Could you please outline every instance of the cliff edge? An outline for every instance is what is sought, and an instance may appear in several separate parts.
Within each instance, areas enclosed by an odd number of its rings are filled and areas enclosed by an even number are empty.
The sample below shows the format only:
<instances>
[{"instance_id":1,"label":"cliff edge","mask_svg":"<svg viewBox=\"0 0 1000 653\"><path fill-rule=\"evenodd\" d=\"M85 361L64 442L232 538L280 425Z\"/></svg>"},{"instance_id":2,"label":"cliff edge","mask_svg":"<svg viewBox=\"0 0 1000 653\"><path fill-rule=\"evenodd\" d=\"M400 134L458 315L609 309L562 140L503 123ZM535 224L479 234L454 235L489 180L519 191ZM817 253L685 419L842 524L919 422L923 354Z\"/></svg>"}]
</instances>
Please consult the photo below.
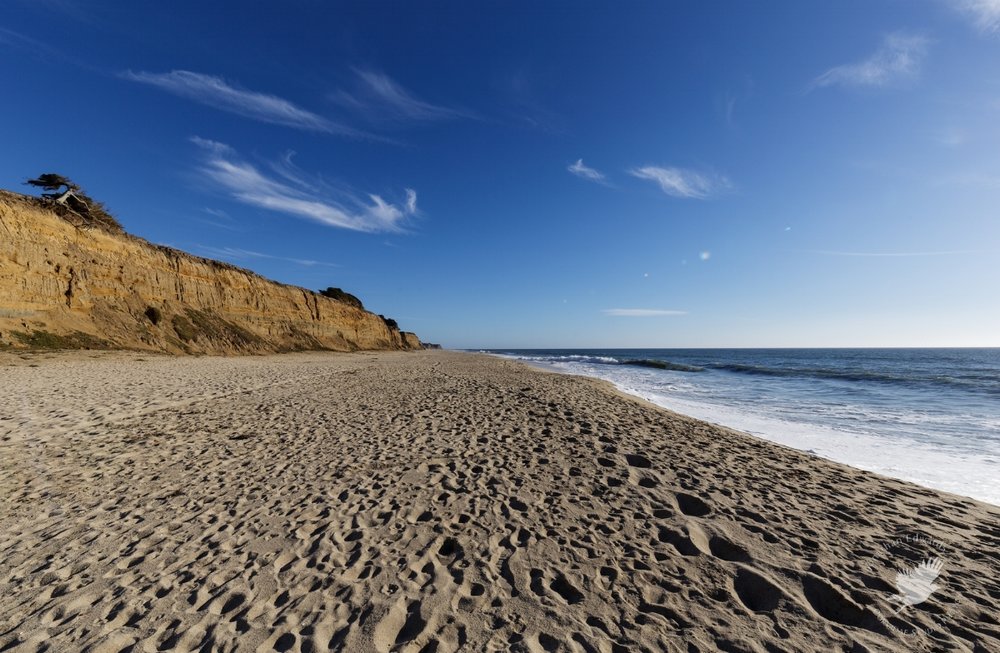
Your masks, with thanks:
<instances>
[{"instance_id":1,"label":"cliff edge","mask_svg":"<svg viewBox=\"0 0 1000 653\"><path fill-rule=\"evenodd\" d=\"M238 354L320 349L340 351L422 348L417 335L390 327L382 317L357 307L302 288L276 283L246 269L152 244L140 238L94 226L77 224L59 215L50 204L36 198L0 190L0 348L121 348L195 354Z\"/></svg>"}]
</instances>

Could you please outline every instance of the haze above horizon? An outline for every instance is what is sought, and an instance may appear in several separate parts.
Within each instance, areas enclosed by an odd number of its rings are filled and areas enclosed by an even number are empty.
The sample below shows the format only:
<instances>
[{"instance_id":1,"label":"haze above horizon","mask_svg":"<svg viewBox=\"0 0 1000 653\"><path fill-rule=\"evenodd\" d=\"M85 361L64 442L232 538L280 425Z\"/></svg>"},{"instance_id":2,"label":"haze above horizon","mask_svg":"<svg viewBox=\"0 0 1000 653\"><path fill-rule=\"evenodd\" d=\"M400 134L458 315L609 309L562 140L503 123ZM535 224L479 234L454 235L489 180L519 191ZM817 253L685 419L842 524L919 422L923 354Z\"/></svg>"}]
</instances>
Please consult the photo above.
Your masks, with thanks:
<instances>
[{"instance_id":1,"label":"haze above horizon","mask_svg":"<svg viewBox=\"0 0 1000 653\"><path fill-rule=\"evenodd\" d=\"M11 0L0 20L0 69L5 91L0 187L30 192L21 182L46 171L67 175L108 206L130 233L309 288L342 287L426 340L454 348L1000 347L1000 219L1000 0L839 3L511 3L332 3L298 0L263 7L233 2L114 3L109 0Z\"/></svg>"}]
</instances>

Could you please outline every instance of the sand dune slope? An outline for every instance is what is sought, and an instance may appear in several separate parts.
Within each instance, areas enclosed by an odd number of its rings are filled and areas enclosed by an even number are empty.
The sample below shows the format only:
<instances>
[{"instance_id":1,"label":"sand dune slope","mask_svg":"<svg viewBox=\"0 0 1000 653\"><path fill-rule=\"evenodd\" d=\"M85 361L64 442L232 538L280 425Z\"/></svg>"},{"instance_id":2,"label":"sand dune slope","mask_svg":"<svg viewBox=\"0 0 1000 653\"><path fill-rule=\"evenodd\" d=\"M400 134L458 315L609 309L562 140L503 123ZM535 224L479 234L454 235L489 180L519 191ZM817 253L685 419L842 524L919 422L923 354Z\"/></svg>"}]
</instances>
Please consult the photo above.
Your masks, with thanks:
<instances>
[{"instance_id":1,"label":"sand dune slope","mask_svg":"<svg viewBox=\"0 0 1000 653\"><path fill-rule=\"evenodd\" d=\"M634 402L593 381L534 371L516 363L472 355L427 352L184 359L117 354L1 359L0 428L0 651L409 651L763 651L1000 650L1000 509L848 468ZM911 569L927 558L930 549L943 565L924 602L902 605L897 568Z\"/></svg>"}]
</instances>

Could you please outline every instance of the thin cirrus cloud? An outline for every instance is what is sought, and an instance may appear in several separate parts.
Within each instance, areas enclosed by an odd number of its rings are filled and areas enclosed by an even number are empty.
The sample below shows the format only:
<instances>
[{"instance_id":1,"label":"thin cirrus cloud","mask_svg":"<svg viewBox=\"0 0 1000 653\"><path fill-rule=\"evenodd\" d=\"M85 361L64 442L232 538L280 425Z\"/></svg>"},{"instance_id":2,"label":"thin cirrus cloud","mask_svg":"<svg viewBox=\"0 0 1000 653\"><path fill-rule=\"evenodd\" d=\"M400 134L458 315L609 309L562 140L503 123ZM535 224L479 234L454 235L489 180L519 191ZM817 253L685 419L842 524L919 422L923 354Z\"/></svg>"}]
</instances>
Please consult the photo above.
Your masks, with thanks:
<instances>
[{"instance_id":1,"label":"thin cirrus cloud","mask_svg":"<svg viewBox=\"0 0 1000 653\"><path fill-rule=\"evenodd\" d=\"M675 197L689 199L708 199L731 189L732 185L727 177L675 167L644 166L627 171L634 177L656 183L665 194Z\"/></svg>"},{"instance_id":2,"label":"thin cirrus cloud","mask_svg":"<svg viewBox=\"0 0 1000 653\"><path fill-rule=\"evenodd\" d=\"M293 103L277 96L245 89L216 76L183 70L175 70L168 73L159 73L124 71L120 76L125 79L148 85L181 97L224 111L262 122L309 131L357 137L365 137L364 133L299 107Z\"/></svg>"},{"instance_id":3,"label":"thin cirrus cloud","mask_svg":"<svg viewBox=\"0 0 1000 653\"><path fill-rule=\"evenodd\" d=\"M15 31L0 27L0 44L7 45L16 48L44 55L52 55L58 53L54 49L42 42Z\"/></svg>"},{"instance_id":4,"label":"thin cirrus cloud","mask_svg":"<svg viewBox=\"0 0 1000 653\"><path fill-rule=\"evenodd\" d=\"M214 219L207 219L195 218L200 222L215 227L231 231L243 231L228 213L223 210L209 207L203 207L201 211Z\"/></svg>"},{"instance_id":5,"label":"thin cirrus cloud","mask_svg":"<svg viewBox=\"0 0 1000 653\"><path fill-rule=\"evenodd\" d=\"M613 308L601 310L606 315L620 317L644 317L673 316L686 315L688 311L640 308Z\"/></svg>"},{"instance_id":6,"label":"thin cirrus cloud","mask_svg":"<svg viewBox=\"0 0 1000 653\"><path fill-rule=\"evenodd\" d=\"M921 35L902 32L895 32L885 36L880 47L868 58L859 62L841 65L831 68L813 80L806 90L833 86L856 87L880 87L917 77L930 40Z\"/></svg>"},{"instance_id":7,"label":"thin cirrus cloud","mask_svg":"<svg viewBox=\"0 0 1000 653\"><path fill-rule=\"evenodd\" d=\"M352 91L341 90L331 95L330 99L344 107L360 113L368 119L379 119L401 121L441 121L468 118L476 118L475 114L463 109L433 104L417 97L397 82L383 73L362 69L353 69L357 79L357 87Z\"/></svg>"},{"instance_id":8,"label":"thin cirrus cloud","mask_svg":"<svg viewBox=\"0 0 1000 653\"><path fill-rule=\"evenodd\" d=\"M984 33L1000 33L1000 0L960 0L957 5L957 8L972 19L977 28Z\"/></svg>"},{"instance_id":9,"label":"thin cirrus cloud","mask_svg":"<svg viewBox=\"0 0 1000 653\"><path fill-rule=\"evenodd\" d=\"M593 168L586 166L581 158L567 167L568 171L573 174L584 179L600 183L604 183L606 181L606 177L604 174Z\"/></svg>"},{"instance_id":10,"label":"thin cirrus cloud","mask_svg":"<svg viewBox=\"0 0 1000 653\"><path fill-rule=\"evenodd\" d=\"M263 259L283 261L288 262L307 267L321 266L324 267L340 267L339 265L332 263L307 259L278 256L240 248L226 247L217 247L202 245L196 245L197 249L210 256L217 258L231 260L244 261L250 259Z\"/></svg>"},{"instance_id":11,"label":"thin cirrus cloud","mask_svg":"<svg viewBox=\"0 0 1000 653\"><path fill-rule=\"evenodd\" d=\"M405 198L401 206L387 201L377 194L368 194L366 200L349 190L328 188L320 181L307 178L291 164L289 155L271 167L276 172L272 177L241 158L235 150L227 145L193 136L192 141L203 150L204 156L199 172L238 202L309 220L328 226L363 232L402 232L405 219L418 213L416 191L405 188Z\"/></svg>"}]
</instances>

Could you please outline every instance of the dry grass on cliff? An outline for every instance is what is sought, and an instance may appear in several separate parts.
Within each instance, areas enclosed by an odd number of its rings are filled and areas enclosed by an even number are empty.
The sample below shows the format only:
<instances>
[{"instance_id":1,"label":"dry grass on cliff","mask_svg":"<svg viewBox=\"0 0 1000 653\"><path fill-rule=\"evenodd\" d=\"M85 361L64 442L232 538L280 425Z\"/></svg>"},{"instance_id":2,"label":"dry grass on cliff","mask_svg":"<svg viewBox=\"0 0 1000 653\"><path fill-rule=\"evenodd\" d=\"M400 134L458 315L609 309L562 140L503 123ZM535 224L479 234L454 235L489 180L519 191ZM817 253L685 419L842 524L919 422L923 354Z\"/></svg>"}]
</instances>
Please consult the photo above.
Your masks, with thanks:
<instances>
[{"instance_id":1,"label":"dry grass on cliff","mask_svg":"<svg viewBox=\"0 0 1000 653\"><path fill-rule=\"evenodd\" d=\"M119 222L108 210L105 204L90 197L80 191L73 193L77 199L76 209L66 205L58 203L51 199L0 190L0 198L10 201L22 203L43 211L48 211L56 215L65 221L79 228L97 228L113 234L126 234L125 230Z\"/></svg>"}]
</instances>

